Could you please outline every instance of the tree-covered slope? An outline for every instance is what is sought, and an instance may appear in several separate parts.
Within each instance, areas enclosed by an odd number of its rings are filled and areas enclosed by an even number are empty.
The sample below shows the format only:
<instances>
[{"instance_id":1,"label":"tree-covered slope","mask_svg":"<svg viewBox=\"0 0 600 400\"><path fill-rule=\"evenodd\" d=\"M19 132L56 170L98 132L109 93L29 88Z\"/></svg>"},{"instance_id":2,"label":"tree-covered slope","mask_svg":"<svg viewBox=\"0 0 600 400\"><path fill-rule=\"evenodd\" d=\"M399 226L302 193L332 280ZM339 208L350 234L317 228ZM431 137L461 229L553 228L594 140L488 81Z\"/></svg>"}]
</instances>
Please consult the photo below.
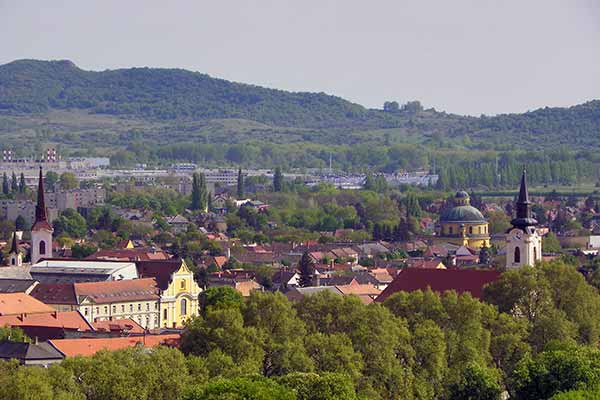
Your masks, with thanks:
<instances>
[{"instance_id":1,"label":"tree-covered slope","mask_svg":"<svg viewBox=\"0 0 600 400\"><path fill-rule=\"evenodd\" d=\"M474 117L459 116L422 108L418 102L411 102L403 107L388 102L385 110L373 110L324 93L290 92L231 82L195 72L177 69L135 68L97 72L81 70L69 61L19 60L0 66L0 135L13 147L20 147L19 139L32 134L41 135L55 143L63 143L73 148L85 147L94 141L96 137L107 146L120 146L129 143L132 135L150 145L161 145L175 137L178 143L196 143L200 141L217 144L255 142L275 144L366 145L387 146L399 143L421 144L434 149L446 148L474 150L522 150L551 149L559 147L581 150L597 149L600 132L600 99L567 108L544 108L520 114ZM89 115L119 119L109 127L100 127L96 123L86 124ZM53 120L57 111L61 114L59 124Z\"/></svg>"},{"instance_id":2,"label":"tree-covered slope","mask_svg":"<svg viewBox=\"0 0 600 400\"><path fill-rule=\"evenodd\" d=\"M283 126L324 127L343 126L365 122L372 118L371 113L363 107L339 98L321 93L293 93L216 79L204 74L177 69L132 68L97 72L81 70L69 61L49 61L21 60L0 66L0 110L7 112L31 113L44 112L50 109L85 109L95 113L118 115L131 115L163 120L181 119L240 118Z\"/></svg>"}]
</instances>

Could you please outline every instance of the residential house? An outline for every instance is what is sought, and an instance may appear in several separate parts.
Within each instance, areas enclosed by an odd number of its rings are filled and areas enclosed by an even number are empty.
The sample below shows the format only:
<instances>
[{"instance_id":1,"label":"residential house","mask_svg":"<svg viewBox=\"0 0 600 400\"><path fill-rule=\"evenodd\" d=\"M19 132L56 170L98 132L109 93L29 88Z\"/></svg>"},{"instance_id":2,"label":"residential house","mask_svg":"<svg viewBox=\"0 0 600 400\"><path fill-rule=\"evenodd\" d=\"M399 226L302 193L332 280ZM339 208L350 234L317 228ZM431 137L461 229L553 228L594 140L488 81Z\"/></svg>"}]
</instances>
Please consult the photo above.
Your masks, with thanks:
<instances>
[{"instance_id":1,"label":"residential house","mask_svg":"<svg viewBox=\"0 0 600 400\"><path fill-rule=\"evenodd\" d=\"M162 260L166 260L172 257L169 254L162 250L155 247L138 247L134 248L110 249L101 249L87 257L86 260L96 260L119 261L139 261Z\"/></svg>"},{"instance_id":2,"label":"residential house","mask_svg":"<svg viewBox=\"0 0 600 400\"><path fill-rule=\"evenodd\" d=\"M169 217L166 220L167 224L170 226L171 230L174 234L178 234L187 232L190 221L186 218L181 215L177 214L177 215Z\"/></svg>"},{"instance_id":3,"label":"residential house","mask_svg":"<svg viewBox=\"0 0 600 400\"><path fill-rule=\"evenodd\" d=\"M0 293L0 316L25 315L40 313L50 313L54 311L54 309L29 295L21 292L14 293Z\"/></svg>"},{"instance_id":4,"label":"residential house","mask_svg":"<svg viewBox=\"0 0 600 400\"><path fill-rule=\"evenodd\" d=\"M0 360L3 360L7 361L13 359L17 360L21 365L47 367L52 364L59 363L64 359L64 355L47 342L41 343L33 342L35 343L20 342L4 341L0 343Z\"/></svg>"},{"instance_id":5,"label":"residential house","mask_svg":"<svg viewBox=\"0 0 600 400\"><path fill-rule=\"evenodd\" d=\"M151 261L139 261L136 263L139 274L141 278L155 278L157 282L160 292L159 308L160 310L160 326L166 328L175 328L182 327L185 320L193 316L198 315L199 307L199 295L202 290L194 279L193 273L182 259L169 259L171 260Z\"/></svg>"}]
</instances>

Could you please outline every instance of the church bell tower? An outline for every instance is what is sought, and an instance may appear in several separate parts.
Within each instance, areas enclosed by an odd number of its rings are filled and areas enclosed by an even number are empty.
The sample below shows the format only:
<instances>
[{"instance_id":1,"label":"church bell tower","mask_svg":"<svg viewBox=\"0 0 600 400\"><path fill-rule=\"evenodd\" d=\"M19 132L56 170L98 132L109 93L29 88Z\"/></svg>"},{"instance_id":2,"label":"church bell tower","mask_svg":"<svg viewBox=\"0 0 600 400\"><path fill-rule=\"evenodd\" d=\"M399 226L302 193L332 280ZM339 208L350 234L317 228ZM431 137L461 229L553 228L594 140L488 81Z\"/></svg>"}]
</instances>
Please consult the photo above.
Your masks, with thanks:
<instances>
[{"instance_id":1,"label":"church bell tower","mask_svg":"<svg viewBox=\"0 0 600 400\"><path fill-rule=\"evenodd\" d=\"M526 172L524 169L521 179L519 195L516 205L516 217L511 221L512 227L509 231L507 236L506 257L506 269L519 268L526 265L533 266L542 259L542 240L536 229L537 221L532 217L531 208L532 204L529 199L526 176Z\"/></svg>"},{"instance_id":2,"label":"church bell tower","mask_svg":"<svg viewBox=\"0 0 600 400\"><path fill-rule=\"evenodd\" d=\"M31 253L31 263L33 264L37 263L40 259L52 257L52 239L53 229L51 225L49 224L47 216L47 210L45 205L43 177L42 167L40 165L39 178L37 199L37 203L35 211L35 222L32 227L31 238L32 242Z\"/></svg>"}]
</instances>

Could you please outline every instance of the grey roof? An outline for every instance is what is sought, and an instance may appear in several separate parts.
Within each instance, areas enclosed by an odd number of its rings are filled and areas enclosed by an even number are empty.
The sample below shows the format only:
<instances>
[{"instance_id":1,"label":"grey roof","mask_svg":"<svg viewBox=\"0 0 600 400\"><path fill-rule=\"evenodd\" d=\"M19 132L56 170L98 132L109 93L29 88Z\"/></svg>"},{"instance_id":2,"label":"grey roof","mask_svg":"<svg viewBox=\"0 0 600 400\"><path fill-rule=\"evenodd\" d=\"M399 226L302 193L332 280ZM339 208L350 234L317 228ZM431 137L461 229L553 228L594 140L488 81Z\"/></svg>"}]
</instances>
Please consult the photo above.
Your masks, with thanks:
<instances>
[{"instance_id":1,"label":"grey roof","mask_svg":"<svg viewBox=\"0 0 600 400\"><path fill-rule=\"evenodd\" d=\"M0 279L0 293L9 293L26 292L36 281L32 279L25 280L19 279Z\"/></svg>"},{"instance_id":2,"label":"grey roof","mask_svg":"<svg viewBox=\"0 0 600 400\"><path fill-rule=\"evenodd\" d=\"M0 267L0 279L12 279L31 280L32 278L29 272L29 268L22 266L12 266L10 267Z\"/></svg>"},{"instance_id":3,"label":"grey roof","mask_svg":"<svg viewBox=\"0 0 600 400\"><path fill-rule=\"evenodd\" d=\"M462 205L453 207L447 210L441 215L440 220L442 222L486 222L486 220L480 211L476 208L472 206L468 205Z\"/></svg>"},{"instance_id":4,"label":"grey roof","mask_svg":"<svg viewBox=\"0 0 600 400\"><path fill-rule=\"evenodd\" d=\"M4 341L0 343L0 359L16 359L21 361L44 360L59 360L65 358L62 354L47 342L36 344L20 342Z\"/></svg>"}]
</instances>

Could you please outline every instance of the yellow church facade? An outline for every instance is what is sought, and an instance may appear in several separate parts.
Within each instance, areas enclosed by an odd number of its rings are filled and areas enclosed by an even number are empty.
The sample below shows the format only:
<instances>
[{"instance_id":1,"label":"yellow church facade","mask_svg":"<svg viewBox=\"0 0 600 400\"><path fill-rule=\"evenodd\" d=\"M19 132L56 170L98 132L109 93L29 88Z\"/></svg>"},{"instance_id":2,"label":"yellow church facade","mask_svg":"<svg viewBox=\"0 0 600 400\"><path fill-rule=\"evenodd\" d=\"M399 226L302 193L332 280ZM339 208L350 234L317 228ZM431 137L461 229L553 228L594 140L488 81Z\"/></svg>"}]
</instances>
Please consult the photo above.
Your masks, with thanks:
<instances>
[{"instance_id":1,"label":"yellow church facade","mask_svg":"<svg viewBox=\"0 0 600 400\"><path fill-rule=\"evenodd\" d=\"M194 279L193 273L182 259L151 261L138 262L138 271L141 277L156 277L160 292L160 326L164 328L175 328L182 327L187 319L198 315L199 311L199 296L202 290Z\"/></svg>"},{"instance_id":2,"label":"yellow church facade","mask_svg":"<svg viewBox=\"0 0 600 400\"><path fill-rule=\"evenodd\" d=\"M470 197L466 192L461 191L456 194L453 201L455 205L443 212L440 218L440 223L439 238L446 242L461 246L467 246L475 249L479 249L484 246L489 248L490 244L489 226L488 222L480 211L476 208L470 205Z\"/></svg>"}]
</instances>

